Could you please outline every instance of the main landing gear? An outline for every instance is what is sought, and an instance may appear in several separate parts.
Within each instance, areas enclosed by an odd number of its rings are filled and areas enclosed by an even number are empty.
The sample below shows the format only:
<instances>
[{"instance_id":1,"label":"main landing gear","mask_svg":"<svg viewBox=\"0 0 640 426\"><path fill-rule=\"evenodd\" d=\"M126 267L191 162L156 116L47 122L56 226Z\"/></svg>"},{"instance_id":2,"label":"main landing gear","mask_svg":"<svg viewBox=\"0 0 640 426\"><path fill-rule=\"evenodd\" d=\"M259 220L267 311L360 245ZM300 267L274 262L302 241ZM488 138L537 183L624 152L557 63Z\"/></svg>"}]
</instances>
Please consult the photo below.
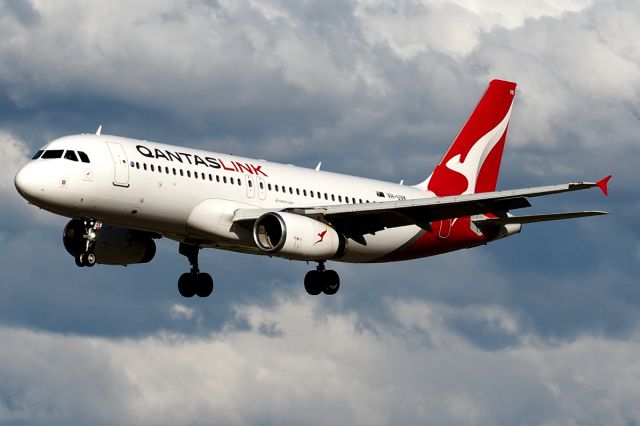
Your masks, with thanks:
<instances>
[{"instance_id":1,"label":"main landing gear","mask_svg":"<svg viewBox=\"0 0 640 426\"><path fill-rule=\"evenodd\" d=\"M213 291L214 285L212 277L207 273L201 273L198 268L198 256L200 248L199 246L185 243L180 243L179 248L179 253L187 257L191 266L190 272L182 274L178 281L178 289L180 294L184 297L190 298L196 295L200 297L208 297Z\"/></svg>"},{"instance_id":2,"label":"main landing gear","mask_svg":"<svg viewBox=\"0 0 640 426\"><path fill-rule=\"evenodd\" d=\"M93 267L96 263L96 257L94 252L96 236L96 232L102 227L102 223L91 219L83 220L84 232L82 238L84 242L80 249L75 256L75 262L78 267Z\"/></svg>"},{"instance_id":3,"label":"main landing gear","mask_svg":"<svg viewBox=\"0 0 640 426\"><path fill-rule=\"evenodd\" d=\"M304 281L304 287L308 294L313 295L319 295L321 292L327 295L332 295L336 294L340 287L340 280L338 274L333 270L325 270L325 261L319 261L316 270L309 271L306 275Z\"/></svg>"}]
</instances>

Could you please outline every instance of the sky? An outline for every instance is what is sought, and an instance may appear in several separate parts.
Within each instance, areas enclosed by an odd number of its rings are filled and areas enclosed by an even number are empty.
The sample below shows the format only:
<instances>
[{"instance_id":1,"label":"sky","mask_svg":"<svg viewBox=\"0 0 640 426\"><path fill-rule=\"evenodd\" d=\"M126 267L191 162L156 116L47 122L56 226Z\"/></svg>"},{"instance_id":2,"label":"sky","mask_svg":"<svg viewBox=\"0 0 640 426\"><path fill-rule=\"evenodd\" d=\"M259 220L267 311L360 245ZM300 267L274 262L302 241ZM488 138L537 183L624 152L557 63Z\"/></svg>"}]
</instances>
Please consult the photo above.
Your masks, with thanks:
<instances>
[{"instance_id":1,"label":"sky","mask_svg":"<svg viewBox=\"0 0 640 426\"><path fill-rule=\"evenodd\" d=\"M549 0L534 2L455 0L335 0L313 1L269 0L109 0L0 0L0 389L0 425L146 424L151 425L317 425L640 424L640 285L640 201L637 183L640 173L640 2L629 0ZM183 299L177 294L176 278L189 267L174 241L159 240L157 257L149 265L77 267L60 240L67 219L28 206L15 191L12 177L39 147L60 136L102 130L106 133L314 167L321 160L326 170L415 185L429 175L492 78L516 81L518 86L498 188L505 189L598 179L612 173L609 198L593 190L533 200L532 213L593 209L610 211L608 216L525 226L520 235L479 248L415 261L378 265L333 264L343 283L336 297L310 297L301 286L307 264L210 250L200 255L201 268L215 276L216 290L210 299Z\"/></svg>"}]
</instances>

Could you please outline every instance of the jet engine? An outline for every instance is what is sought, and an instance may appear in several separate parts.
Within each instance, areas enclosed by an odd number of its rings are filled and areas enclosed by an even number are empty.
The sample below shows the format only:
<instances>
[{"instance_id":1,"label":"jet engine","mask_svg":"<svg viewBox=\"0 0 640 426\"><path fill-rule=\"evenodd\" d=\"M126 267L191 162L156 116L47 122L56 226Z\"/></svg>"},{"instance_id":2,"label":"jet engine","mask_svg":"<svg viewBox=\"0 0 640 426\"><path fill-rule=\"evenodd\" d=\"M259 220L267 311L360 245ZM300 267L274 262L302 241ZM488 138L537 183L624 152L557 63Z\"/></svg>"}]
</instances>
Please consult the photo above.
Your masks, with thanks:
<instances>
[{"instance_id":1,"label":"jet engine","mask_svg":"<svg viewBox=\"0 0 640 426\"><path fill-rule=\"evenodd\" d=\"M305 260L324 260L342 256L346 247L346 239L340 235L329 225L302 215L284 212L270 212L264 214L255 222L253 232L255 242L260 250L268 254L290 259Z\"/></svg>"},{"instance_id":2,"label":"jet engine","mask_svg":"<svg viewBox=\"0 0 640 426\"><path fill-rule=\"evenodd\" d=\"M156 251L156 245L152 238L146 233L125 228L117 227L104 224L96 234L94 252L97 263L113 265L124 265L149 262L154 258ZM66 250L73 256L83 251L86 241L83 237L85 233L85 228L82 220L72 219L65 227L63 233L63 243Z\"/></svg>"}]
</instances>

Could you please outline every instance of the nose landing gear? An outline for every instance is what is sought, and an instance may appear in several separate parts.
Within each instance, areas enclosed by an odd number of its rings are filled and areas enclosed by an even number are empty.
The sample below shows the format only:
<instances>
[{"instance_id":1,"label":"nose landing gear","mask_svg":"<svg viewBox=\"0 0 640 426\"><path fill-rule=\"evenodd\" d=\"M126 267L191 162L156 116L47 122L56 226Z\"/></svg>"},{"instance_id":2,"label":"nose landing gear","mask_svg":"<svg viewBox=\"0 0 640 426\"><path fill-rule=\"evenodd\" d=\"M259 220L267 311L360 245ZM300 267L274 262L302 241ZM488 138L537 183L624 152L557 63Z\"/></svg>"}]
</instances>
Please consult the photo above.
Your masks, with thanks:
<instances>
[{"instance_id":1,"label":"nose landing gear","mask_svg":"<svg viewBox=\"0 0 640 426\"><path fill-rule=\"evenodd\" d=\"M78 267L93 267L96 263L97 260L94 252L96 237L96 233L102 228L102 223L92 219L88 219L83 221L84 228L83 243L79 250L75 256L75 262Z\"/></svg>"},{"instance_id":2,"label":"nose landing gear","mask_svg":"<svg viewBox=\"0 0 640 426\"><path fill-rule=\"evenodd\" d=\"M319 261L316 270L309 271L306 275L304 281L304 286L307 293L314 296L323 293L327 295L333 295L337 293L340 287L340 281L339 276L335 270L325 270L325 261Z\"/></svg>"},{"instance_id":3,"label":"nose landing gear","mask_svg":"<svg viewBox=\"0 0 640 426\"><path fill-rule=\"evenodd\" d=\"M198 256L200 247L192 244L180 243L179 248L179 253L187 257L191 266L191 271L181 275L178 281L178 289L180 294L184 297L189 298L195 295L202 297L207 297L212 294L214 287L213 278L207 273L200 273L198 266Z\"/></svg>"}]
</instances>

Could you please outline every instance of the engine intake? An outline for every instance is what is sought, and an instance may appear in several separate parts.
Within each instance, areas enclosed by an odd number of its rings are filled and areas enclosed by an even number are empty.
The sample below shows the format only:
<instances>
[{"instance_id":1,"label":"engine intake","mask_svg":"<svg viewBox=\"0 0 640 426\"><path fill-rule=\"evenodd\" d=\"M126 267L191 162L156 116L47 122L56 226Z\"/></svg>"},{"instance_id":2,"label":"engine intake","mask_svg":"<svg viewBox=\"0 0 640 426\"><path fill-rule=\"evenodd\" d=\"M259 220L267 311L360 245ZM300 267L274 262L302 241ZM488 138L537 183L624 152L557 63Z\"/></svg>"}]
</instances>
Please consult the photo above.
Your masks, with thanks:
<instances>
[{"instance_id":1,"label":"engine intake","mask_svg":"<svg viewBox=\"0 0 640 426\"><path fill-rule=\"evenodd\" d=\"M346 239L340 235L328 224L303 216L286 212L270 212L263 215L255 222L253 232L255 242L259 249L268 254L291 259L304 260L324 260L342 256L346 247Z\"/></svg>"},{"instance_id":2,"label":"engine intake","mask_svg":"<svg viewBox=\"0 0 640 426\"><path fill-rule=\"evenodd\" d=\"M98 264L124 265L149 262L154 258L156 251L156 245L152 238L143 232L104 224L96 234L94 252ZM85 241L83 237L85 230L83 222L74 218L65 227L63 233L63 244L68 253L74 256L84 250Z\"/></svg>"}]
</instances>

